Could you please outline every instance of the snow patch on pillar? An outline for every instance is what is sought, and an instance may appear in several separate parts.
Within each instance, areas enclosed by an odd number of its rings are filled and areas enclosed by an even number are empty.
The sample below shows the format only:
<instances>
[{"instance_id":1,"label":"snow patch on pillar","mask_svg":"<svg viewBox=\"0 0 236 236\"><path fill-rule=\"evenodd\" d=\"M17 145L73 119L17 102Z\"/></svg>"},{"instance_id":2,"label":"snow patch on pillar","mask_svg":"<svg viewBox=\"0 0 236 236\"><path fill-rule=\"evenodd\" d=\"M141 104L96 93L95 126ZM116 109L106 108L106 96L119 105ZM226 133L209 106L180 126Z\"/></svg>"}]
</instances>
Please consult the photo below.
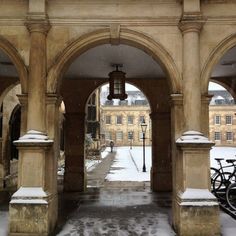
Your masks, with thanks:
<instances>
[{"instance_id":1,"label":"snow patch on pillar","mask_svg":"<svg viewBox=\"0 0 236 236\"><path fill-rule=\"evenodd\" d=\"M190 143L197 144L210 144L214 145L214 142L211 141L200 132L196 131L188 131L184 133L183 133L181 137L176 140L176 143L181 145L182 144L188 143L192 144Z\"/></svg>"}]
</instances>

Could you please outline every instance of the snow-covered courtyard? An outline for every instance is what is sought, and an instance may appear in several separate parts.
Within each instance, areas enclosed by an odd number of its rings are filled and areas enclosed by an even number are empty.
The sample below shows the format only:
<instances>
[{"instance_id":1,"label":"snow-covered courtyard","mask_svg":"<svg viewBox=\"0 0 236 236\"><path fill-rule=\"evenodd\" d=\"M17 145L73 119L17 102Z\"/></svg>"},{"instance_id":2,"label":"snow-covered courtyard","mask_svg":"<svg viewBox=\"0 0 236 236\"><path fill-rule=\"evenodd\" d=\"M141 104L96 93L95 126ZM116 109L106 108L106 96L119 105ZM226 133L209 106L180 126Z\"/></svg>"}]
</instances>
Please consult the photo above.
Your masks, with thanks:
<instances>
[{"instance_id":1,"label":"snow-covered courtyard","mask_svg":"<svg viewBox=\"0 0 236 236\"><path fill-rule=\"evenodd\" d=\"M113 164L109 173L106 177L107 182L108 181L150 181L151 156L151 147L146 147L145 150L145 160L146 172L142 172L143 164L143 151L142 147L134 147L131 149L128 147L119 147L116 152L116 156Z\"/></svg>"}]
</instances>

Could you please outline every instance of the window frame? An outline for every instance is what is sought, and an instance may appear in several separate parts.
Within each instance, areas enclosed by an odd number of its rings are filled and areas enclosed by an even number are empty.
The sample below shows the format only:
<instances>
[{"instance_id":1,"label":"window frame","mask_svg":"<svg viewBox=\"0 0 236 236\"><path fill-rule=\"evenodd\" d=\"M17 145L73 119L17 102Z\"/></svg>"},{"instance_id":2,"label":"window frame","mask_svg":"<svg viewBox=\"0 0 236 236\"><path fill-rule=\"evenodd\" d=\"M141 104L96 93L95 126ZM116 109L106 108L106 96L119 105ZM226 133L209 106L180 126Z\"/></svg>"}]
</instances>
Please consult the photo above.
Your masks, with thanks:
<instances>
[{"instance_id":1,"label":"window frame","mask_svg":"<svg viewBox=\"0 0 236 236\"><path fill-rule=\"evenodd\" d=\"M221 123L221 116L219 115L215 115L214 118L214 124L216 125L220 125ZM217 120L217 118L218 118L218 119Z\"/></svg>"}]
</instances>

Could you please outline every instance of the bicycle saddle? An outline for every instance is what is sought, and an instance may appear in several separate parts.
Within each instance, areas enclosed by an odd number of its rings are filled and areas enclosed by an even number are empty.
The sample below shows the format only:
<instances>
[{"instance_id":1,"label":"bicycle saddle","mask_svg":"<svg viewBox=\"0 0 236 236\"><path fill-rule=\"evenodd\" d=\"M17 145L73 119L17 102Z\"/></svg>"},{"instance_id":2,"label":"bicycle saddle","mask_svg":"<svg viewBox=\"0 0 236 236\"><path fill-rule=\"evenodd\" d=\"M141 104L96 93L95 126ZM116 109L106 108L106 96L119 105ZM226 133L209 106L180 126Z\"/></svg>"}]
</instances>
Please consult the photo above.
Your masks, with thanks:
<instances>
[{"instance_id":1,"label":"bicycle saddle","mask_svg":"<svg viewBox=\"0 0 236 236\"><path fill-rule=\"evenodd\" d=\"M227 159L226 162L229 163L234 163L236 160L236 159Z\"/></svg>"},{"instance_id":2,"label":"bicycle saddle","mask_svg":"<svg viewBox=\"0 0 236 236\"><path fill-rule=\"evenodd\" d=\"M225 159L224 158L215 158L216 161L220 161Z\"/></svg>"}]
</instances>

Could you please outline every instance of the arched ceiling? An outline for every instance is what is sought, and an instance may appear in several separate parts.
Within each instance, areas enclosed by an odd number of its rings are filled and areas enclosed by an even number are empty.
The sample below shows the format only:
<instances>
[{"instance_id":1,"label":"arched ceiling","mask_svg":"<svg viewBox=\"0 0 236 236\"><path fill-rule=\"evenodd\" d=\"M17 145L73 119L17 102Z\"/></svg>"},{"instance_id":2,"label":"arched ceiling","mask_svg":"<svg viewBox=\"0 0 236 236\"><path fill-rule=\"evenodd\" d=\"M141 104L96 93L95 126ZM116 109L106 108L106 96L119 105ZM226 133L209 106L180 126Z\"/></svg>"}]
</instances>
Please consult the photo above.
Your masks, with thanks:
<instances>
[{"instance_id":1,"label":"arched ceiling","mask_svg":"<svg viewBox=\"0 0 236 236\"><path fill-rule=\"evenodd\" d=\"M232 77L236 78L236 47L234 47L228 51L220 60L213 70L212 75L212 77Z\"/></svg>"},{"instance_id":2,"label":"arched ceiling","mask_svg":"<svg viewBox=\"0 0 236 236\"><path fill-rule=\"evenodd\" d=\"M150 56L141 50L127 45L119 45L113 46L109 44L104 44L91 49L87 51L78 57L71 65L65 75L66 78L80 79L81 78L108 78L109 72L113 71L115 67L112 67L112 64L123 64L122 72L123 70L126 74L126 78L162 78L166 76L163 71L157 62Z\"/></svg>"},{"instance_id":3,"label":"arched ceiling","mask_svg":"<svg viewBox=\"0 0 236 236\"><path fill-rule=\"evenodd\" d=\"M159 65L152 57L141 50L127 45L121 45L113 46L109 44L104 44L91 49L79 56L71 65L65 75L66 78L78 79L83 78L108 78L108 73L114 69L111 65L116 63L123 64L122 70L126 73L126 78L142 78L146 79L151 78L162 78L166 76ZM212 71L212 77L215 79L224 77L232 80L236 78L236 45L226 53ZM0 49L0 78L7 77L18 77L16 68L13 64L8 56Z\"/></svg>"}]
</instances>

